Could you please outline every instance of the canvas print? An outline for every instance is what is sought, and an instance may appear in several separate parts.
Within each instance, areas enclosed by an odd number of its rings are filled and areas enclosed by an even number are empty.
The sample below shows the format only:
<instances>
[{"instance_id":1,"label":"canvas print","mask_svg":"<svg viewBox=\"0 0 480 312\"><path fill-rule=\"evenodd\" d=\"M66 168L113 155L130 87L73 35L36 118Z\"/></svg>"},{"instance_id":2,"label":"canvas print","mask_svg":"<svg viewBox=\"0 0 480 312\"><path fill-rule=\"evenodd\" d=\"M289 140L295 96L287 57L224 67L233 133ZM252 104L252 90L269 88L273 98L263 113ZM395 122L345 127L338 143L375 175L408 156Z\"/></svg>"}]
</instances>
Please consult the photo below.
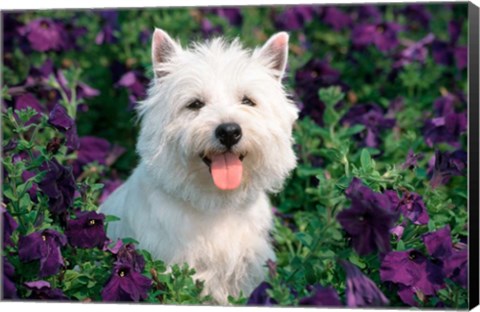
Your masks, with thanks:
<instances>
[{"instance_id":1,"label":"canvas print","mask_svg":"<svg viewBox=\"0 0 480 312\"><path fill-rule=\"evenodd\" d=\"M2 83L2 300L31 301L129 302L186 305L221 305L467 309L469 305L467 116L468 2L446 3L198 7L77 10L2 11L3 50Z\"/></svg>"}]
</instances>

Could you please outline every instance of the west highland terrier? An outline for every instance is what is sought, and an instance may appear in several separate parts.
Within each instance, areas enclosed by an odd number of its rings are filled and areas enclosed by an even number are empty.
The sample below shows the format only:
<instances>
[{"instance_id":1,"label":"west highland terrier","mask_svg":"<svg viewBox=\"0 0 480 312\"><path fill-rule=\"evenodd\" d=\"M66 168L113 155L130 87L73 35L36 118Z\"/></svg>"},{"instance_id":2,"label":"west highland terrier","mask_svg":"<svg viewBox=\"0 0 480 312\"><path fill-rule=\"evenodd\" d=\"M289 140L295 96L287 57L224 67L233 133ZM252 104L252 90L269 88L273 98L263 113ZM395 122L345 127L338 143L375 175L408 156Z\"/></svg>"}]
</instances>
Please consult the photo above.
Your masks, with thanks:
<instances>
[{"instance_id":1,"label":"west highland terrier","mask_svg":"<svg viewBox=\"0 0 480 312\"><path fill-rule=\"evenodd\" d=\"M111 238L132 237L140 243L139 247L148 250L153 256L170 264L188 264L196 270L195 278L205 281L205 293L210 294L217 303L226 305L228 296L248 295L265 277L265 264L268 259L276 259L268 236L272 226L272 210L267 194L279 191L290 172L297 164L293 149L292 127L298 116L298 109L288 98L281 82L288 56L288 34L283 32L273 35L263 46L252 51L243 48L237 40L229 43L219 37L204 44L196 43L185 49L162 30L156 28L152 41L152 61L155 75L146 99L137 106L142 125L136 149L142 160L127 181L108 198L101 208L102 213L118 216L122 220L109 224L108 233Z\"/></svg>"}]
</instances>

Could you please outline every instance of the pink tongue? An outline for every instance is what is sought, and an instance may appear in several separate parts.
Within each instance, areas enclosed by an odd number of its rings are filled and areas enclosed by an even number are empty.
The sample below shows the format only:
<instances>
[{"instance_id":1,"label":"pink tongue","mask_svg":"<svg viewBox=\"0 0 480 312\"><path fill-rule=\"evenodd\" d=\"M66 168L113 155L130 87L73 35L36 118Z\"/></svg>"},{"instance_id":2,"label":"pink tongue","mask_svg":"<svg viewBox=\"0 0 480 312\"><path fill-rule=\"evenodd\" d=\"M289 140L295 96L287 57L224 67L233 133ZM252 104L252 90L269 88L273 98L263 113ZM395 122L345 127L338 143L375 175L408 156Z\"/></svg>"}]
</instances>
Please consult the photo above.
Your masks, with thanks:
<instances>
[{"instance_id":1,"label":"pink tongue","mask_svg":"<svg viewBox=\"0 0 480 312\"><path fill-rule=\"evenodd\" d=\"M224 190L231 190L235 189L239 187L241 183L243 167L241 162L238 156L237 156L232 153L228 152L223 154L217 155L212 157L211 170L212 177L215 184L219 189Z\"/></svg>"}]
</instances>

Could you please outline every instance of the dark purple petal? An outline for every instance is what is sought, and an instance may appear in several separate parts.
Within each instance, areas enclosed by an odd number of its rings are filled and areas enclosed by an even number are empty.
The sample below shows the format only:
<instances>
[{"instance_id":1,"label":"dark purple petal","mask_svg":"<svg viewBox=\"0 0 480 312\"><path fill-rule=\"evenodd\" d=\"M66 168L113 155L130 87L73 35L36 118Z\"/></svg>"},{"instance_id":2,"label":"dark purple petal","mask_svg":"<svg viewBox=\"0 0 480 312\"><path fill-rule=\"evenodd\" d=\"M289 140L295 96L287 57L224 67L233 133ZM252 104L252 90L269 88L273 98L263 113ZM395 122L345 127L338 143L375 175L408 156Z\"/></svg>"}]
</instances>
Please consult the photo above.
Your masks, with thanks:
<instances>
[{"instance_id":1,"label":"dark purple petal","mask_svg":"<svg viewBox=\"0 0 480 312\"><path fill-rule=\"evenodd\" d=\"M40 168L42 170L46 170L46 174L43 179L38 185L41 191L49 197L49 209L52 213L57 214L63 213L72 206L73 202L74 192L76 188L76 184L70 168L61 166L54 157L53 160L45 162Z\"/></svg>"},{"instance_id":2,"label":"dark purple petal","mask_svg":"<svg viewBox=\"0 0 480 312\"><path fill-rule=\"evenodd\" d=\"M278 30L297 30L302 28L308 23L313 20L316 13L315 7L306 5L299 5L286 8L282 13L275 18L275 24Z\"/></svg>"},{"instance_id":3,"label":"dark purple petal","mask_svg":"<svg viewBox=\"0 0 480 312\"><path fill-rule=\"evenodd\" d=\"M351 238L353 247L358 254L365 255L377 251L385 252L390 250L390 230L398 216L392 209L392 202L388 195L374 192L366 186L362 185L360 179L354 178L350 186L346 191L347 198L351 199L351 208L340 211L337 218L342 227Z\"/></svg>"},{"instance_id":4,"label":"dark purple petal","mask_svg":"<svg viewBox=\"0 0 480 312\"><path fill-rule=\"evenodd\" d=\"M93 162L97 162L101 165L105 165L108 156L111 148L111 144L106 140L101 138L91 136L87 136L79 139L79 146L77 154L77 158L73 165L73 171L75 176L79 176L81 173L84 166L88 164Z\"/></svg>"},{"instance_id":5,"label":"dark purple petal","mask_svg":"<svg viewBox=\"0 0 480 312\"><path fill-rule=\"evenodd\" d=\"M15 220L2 205L1 207L0 205L0 211L2 215L3 223L3 240L4 246L13 246L13 243L11 239L11 236L16 229L18 228L18 224Z\"/></svg>"},{"instance_id":6,"label":"dark purple petal","mask_svg":"<svg viewBox=\"0 0 480 312\"><path fill-rule=\"evenodd\" d=\"M61 23L57 23L50 19L44 18L40 18L32 21L25 26L20 28L19 31L20 35L25 36L30 44L32 49L38 51L43 52L51 50L58 51L62 50L66 48L66 43L65 41L67 34L62 24Z\"/></svg>"},{"instance_id":7,"label":"dark purple petal","mask_svg":"<svg viewBox=\"0 0 480 312\"><path fill-rule=\"evenodd\" d=\"M16 285L15 286L14 280L15 270L13 266L7 259L4 255L3 257L3 276L2 280L3 286L2 284L3 294L2 299L16 299L18 298Z\"/></svg>"},{"instance_id":8,"label":"dark purple petal","mask_svg":"<svg viewBox=\"0 0 480 312\"><path fill-rule=\"evenodd\" d=\"M122 263L127 265L134 270L138 272L142 272L145 266L145 261L142 255L138 254L135 249L135 245L128 243L129 244L122 245L116 255L116 258L118 263Z\"/></svg>"},{"instance_id":9,"label":"dark purple petal","mask_svg":"<svg viewBox=\"0 0 480 312\"><path fill-rule=\"evenodd\" d=\"M151 280L139 273L129 266L123 263L119 263L115 263L113 273L109 280L102 290L101 294L103 301L131 301L138 302L147 298L147 293L151 286L152 282Z\"/></svg>"},{"instance_id":10,"label":"dark purple petal","mask_svg":"<svg viewBox=\"0 0 480 312\"><path fill-rule=\"evenodd\" d=\"M456 47L454 50L454 56L456 67L459 69L463 69L467 67L468 63L468 49L466 46L462 46L460 47Z\"/></svg>"},{"instance_id":11,"label":"dark purple petal","mask_svg":"<svg viewBox=\"0 0 480 312\"><path fill-rule=\"evenodd\" d=\"M60 247L65 246L67 240L64 235L53 230L48 229L43 231L35 232L26 236L20 236L18 253L19 257L22 262L27 262L35 260L40 260L40 269L39 276L42 277L57 274L64 264L60 249Z\"/></svg>"},{"instance_id":12,"label":"dark purple petal","mask_svg":"<svg viewBox=\"0 0 480 312\"><path fill-rule=\"evenodd\" d=\"M429 162L430 167L429 169L429 173L431 177L430 183L432 188L436 188L440 185L448 183L452 176L460 176L465 174L465 169L467 166L467 156L465 151L459 150L452 153L450 152L441 152L437 150L432 158Z\"/></svg>"},{"instance_id":13,"label":"dark purple petal","mask_svg":"<svg viewBox=\"0 0 480 312\"><path fill-rule=\"evenodd\" d=\"M271 285L268 283L264 281L258 286L253 290L248 299L247 304L247 305L252 306L272 306L278 303L270 297L267 292L268 289L271 289Z\"/></svg>"},{"instance_id":14,"label":"dark purple petal","mask_svg":"<svg viewBox=\"0 0 480 312\"><path fill-rule=\"evenodd\" d=\"M442 259L450 257L453 252L450 228L448 225L443 228L439 230L433 232L427 233L422 236L423 241L429 254L433 257L438 259Z\"/></svg>"},{"instance_id":15,"label":"dark purple petal","mask_svg":"<svg viewBox=\"0 0 480 312\"><path fill-rule=\"evenodd\" d=\"M428 28L432 16L431 15L424 4L409 4L402 10L404 14L408 19L410 23L410 21L418 23L422 28Z\"/></svg>"},{"instance_id":16,"label":"dark purple petal","mask_svg":"<svg viewBox=\"0 0 480 312\"><path fill-rule=\"evenodd\" d=\"M402 164L402 169L409 169L411 170L418 166L417 165L418 160L424 159L423 158L423 154L415 154L412 149L410 149L407 155L406 161Z\"/></svg>"},{"instance_id":17,"label":"dark purple petal","mask_svg":"<svg viewBox=\"0 0 480 312\"><path fill-rule=\"evenodd\" d=\"M74 122L72 118L68 115L67 111L64 106L60 104L56 104L52 111L50 112L48 122L52 125L58 129L62 131L66 131L70 129L74 124Z\"/></svg>"},{"instance_id":18,"label":"dark purple petal","mask_svg":"<svg viewBox=\"0 0 480 312\"><path fill-rule=\"evenodd\" d=\"M229 8L209 8L204 11L209 12L217 15L223 18L228 21L231 25L236 26L241 26L243 22L243 17L241 12L240 9L231 7Z\"/></svg>"},{"instance_id":19,"label":"dark purple petal","mask_svg":"<svg viewBox=\"0 0 480 312\"><path fill-rule=\"evenodd\" d=\"M39 281L25 282L24 285L33 292L28 299L51 300L58 300L63 301L68 299L63 292L59 289L52 289L50 283L46 281L41 280Z\"/></svg>"},{"instance_id":20,"label":"dark purple petal","mask_svg":"<svg viewBox=\"0 0 480 312\"><path fill-rule=\"evenodd\" d=\"M99 214L93 211L87 212L75 212L76 219L68 219L65 233L70 244L75 247L86 248L91 248L95 247L102 248L107 240L108 239L105 232L104 225L105 216L103 214Z\"/></svg>"},{"instance_id":21,"label":"dark purple petal","mask_svg":"<svg viewBox=\"0 0 480 312\"><path fill-rule=\"evenodd\" d=\"M428 224L429 216L426 208L422 198L419 194L411 192L406 192L398 204L398 209L404 216L415 224L419 225L423 225Z\"/></svg>"},{"instance_id":22,"label":"dark purple petal","mask_svg":"<svg viewBox=\"0 0 480 312\"><path fill-rule=\"evenodd\" d=\"M331 287L323 287L318 285L313 288L313 294L310 296L302 298L298 301L300 306L307 306L328 307L333 307L342 306L340 299L336 290Z\"/></svg>"},{"instance_id":23,"label":"dark purple petal","mask_svg":"<svg viewBox=\"0 0 480 312\"><path fill-rule=\"evenodd\" d=\"M323 11L323 17L322 19L324 23L330 26L337 31L344 29L352 25L352 20L350 16L346 13L341 10L334 7L326 7Z\"/></svg>"},{"instance_id":24,"label":"dark purple petal","mask_svg":"<svg viewBox=\"0 0 480 312\"><path fill-rule=\"evenodd\" d=\"M341 263L346 272L346 298L348 307L364 307L383 306L388 305L389 301L373 281L366 276L354 265L347 261L342 260Z\"/></svg>"}]
</instances>

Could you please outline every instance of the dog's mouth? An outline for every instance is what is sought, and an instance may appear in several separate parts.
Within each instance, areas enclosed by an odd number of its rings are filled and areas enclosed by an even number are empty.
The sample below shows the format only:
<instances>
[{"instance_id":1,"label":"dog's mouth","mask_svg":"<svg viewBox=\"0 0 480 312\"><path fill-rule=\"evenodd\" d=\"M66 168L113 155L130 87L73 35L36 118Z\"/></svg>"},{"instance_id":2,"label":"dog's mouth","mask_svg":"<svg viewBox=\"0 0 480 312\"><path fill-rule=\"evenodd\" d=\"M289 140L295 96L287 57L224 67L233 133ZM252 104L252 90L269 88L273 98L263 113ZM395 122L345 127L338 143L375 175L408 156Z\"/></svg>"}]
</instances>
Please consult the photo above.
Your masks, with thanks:
<instances>
[{"instance_id":1,"label":"dog's mouth","mask_svg":"<svg viewBox=\"0 0 480 312\"><path fill-rule=\"evenodd\" d=\"M200 155L203 161L208 167L214 183L216 187L222 190L233 190L239 187L241 183L242 179L243 169L243 164L242 162L245 156L245 154L238 155L229 151L220 154L208 155Z\"/></svg>"}]
</instances>

